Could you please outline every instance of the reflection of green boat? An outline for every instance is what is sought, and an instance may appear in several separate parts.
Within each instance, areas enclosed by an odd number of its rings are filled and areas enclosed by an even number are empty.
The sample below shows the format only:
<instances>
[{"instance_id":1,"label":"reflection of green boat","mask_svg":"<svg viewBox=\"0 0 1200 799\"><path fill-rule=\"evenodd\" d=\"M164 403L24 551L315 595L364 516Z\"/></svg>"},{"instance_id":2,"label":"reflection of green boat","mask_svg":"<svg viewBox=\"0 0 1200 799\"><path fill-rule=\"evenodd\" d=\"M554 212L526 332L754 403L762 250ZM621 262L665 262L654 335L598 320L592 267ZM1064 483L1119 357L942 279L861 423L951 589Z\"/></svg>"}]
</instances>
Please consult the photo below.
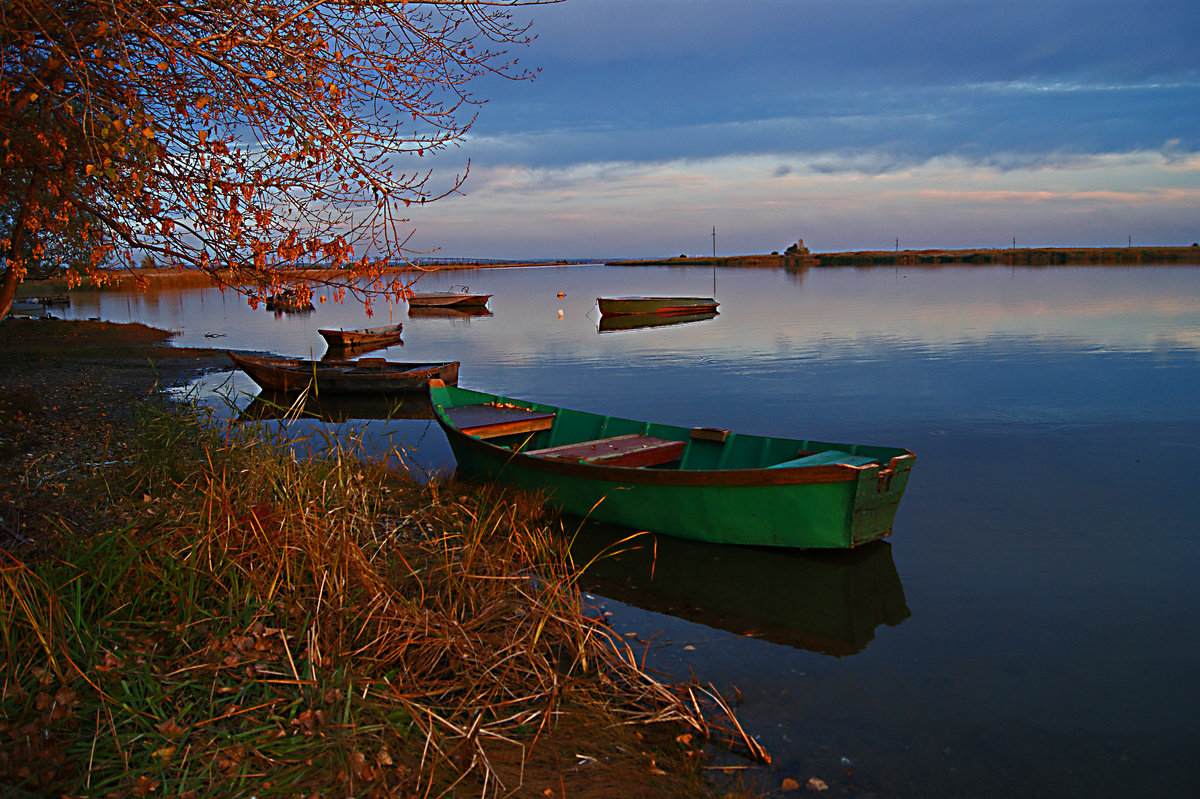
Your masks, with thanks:
<instances>
[{"instance_id":1,"label":"reflection of green boat","mask_svg":"<svg viewBox=\"0 0 1200 799\"><path fill-rule=\"evenodd\" d=\"M653 313L640 314L606 315L601 316L597 329L602 333L651 327L674 325L703 321L712 319L718 315L718 311L707 311L695 313L664 315Z\"/></svg>"},{"instance_id":2,"label":"reflection of green boat","mask_svg":"<svg viewBox=\"0 0 1200 799\"><path fill-rule=\"evenodd\" d=\"M896 626L911 616L888 542L877 542L849 551L804 551L741 547L734 548L672 538L642 536L613 549L618 553L595 558L621 535L600 525L586 524L574 536L572 551L576 564L590 564L579 583L585 590L635 606L737 634L835 656L851 655L864 650L881 624Z\"/></svg>"},{"instance_id":3,"label":"reflection of green boat","mask_svg":"<svg viewBox=\"0 0 1200 799\"><path fill-rule=\"evenodd\" d=\"M434 419L427 394L421 393L386 395L315 394L310 392L302 396L292 392L261 391L239 414L240 420L281 420L287 418L310 418L333 422L342 422L353 419Z\"/></svg>"},{"instance_id":4,"label":"reflection of green boat","mask_svg":"<svg viewBox=\"0 0 1200 799\"><path fill-rule=\"evenodd\" d=\"M549 502L570 513L621 526L710 542L810 548L851 548L888 535L915 457L906 449L754 436L710 428L687 428L604 416L451 387L431 380L430 391L436 417L447 436L461 474L478 478L494 478L546 493Z\"/></svg>"}]
</instances>

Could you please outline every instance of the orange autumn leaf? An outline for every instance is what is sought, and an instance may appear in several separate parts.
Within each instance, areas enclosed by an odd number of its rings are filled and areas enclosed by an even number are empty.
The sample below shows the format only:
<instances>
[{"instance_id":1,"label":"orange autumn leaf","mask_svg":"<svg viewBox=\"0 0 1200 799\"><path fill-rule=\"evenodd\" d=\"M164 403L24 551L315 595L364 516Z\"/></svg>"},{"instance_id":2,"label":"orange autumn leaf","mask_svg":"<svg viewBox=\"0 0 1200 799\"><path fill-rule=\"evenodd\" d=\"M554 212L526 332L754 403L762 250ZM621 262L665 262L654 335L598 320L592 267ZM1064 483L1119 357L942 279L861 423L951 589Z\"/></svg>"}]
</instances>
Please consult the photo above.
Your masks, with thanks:
<instances>
[{"instance_id":1,"label":"orange autumn leaf","mask_svg":"<svg viewBox=\"0 0 1200 799\"><path fill-rule=\"evenodd\" d=\"M178 736L186 730L177 724L175 718L173 717L154 726L161 733L170 737Z\"/></svg>"}]
</instances>

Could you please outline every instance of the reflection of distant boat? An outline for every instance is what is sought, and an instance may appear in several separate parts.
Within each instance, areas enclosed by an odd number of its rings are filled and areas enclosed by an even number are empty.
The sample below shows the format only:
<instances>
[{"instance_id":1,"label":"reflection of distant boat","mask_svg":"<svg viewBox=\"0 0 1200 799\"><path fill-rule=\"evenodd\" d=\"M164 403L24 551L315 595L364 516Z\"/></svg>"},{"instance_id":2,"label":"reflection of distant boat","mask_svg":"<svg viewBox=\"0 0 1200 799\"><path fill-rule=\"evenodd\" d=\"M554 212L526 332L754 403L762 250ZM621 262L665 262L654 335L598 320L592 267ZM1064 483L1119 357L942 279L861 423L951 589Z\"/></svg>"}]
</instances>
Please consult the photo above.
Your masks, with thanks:
<instances>
[{"instance_id":1,"label":"reflection of distant boat","mask_svg":"<svg viewBox=\"0 0 1200 799\"><path fill-rule=\"evenodd\" d=\"M485 306L454 306L414 307L410 305L408 312L409 317L416 318L431 318L468 319L476 317L489 317L494 314Z\"/></svg>"},{"instance_id":2,"label":"reflection of distant boat","mask_svg":"<svg viewBox=\"0 0 1200 799\"><path fill-rule=\"evenodd\" d=\"M376 344L367 344L359 346L349 346L343 347L328 345L326 351L321 357L321 362L327 362L345 360L355 356L381 349L382 348L405 344L402 340L398 338L393 341Z\"/></svg>"},{"instance_id":3,"label":"reflection of distant boat","mask_svg":"<svg viewBox=\"0 0 1200 799\"><path fill-rule=\"evenodd\" d=\"M382 347L397 342L401 340L402 323L380 327L351 329L318 329L318 333L324 338L330 348L346 349L350 348L362 351L372 348Z\"/></svg>"},{"instance_id":4,"label":"reflection of distant boat","mask_svg":"<svg viewBox=\"0 0 1200 799\"><path fill-rule=\"evenodd\" d=\"M716 311L719 304L714 298L698 297L629 296L629 297L596 298L602 315L643 314L658 314L662 315L687 314L712 311Z\"/></svg>"},{"instance_id":5,"label":"reflection of distant boat","mask_svg":"<svg viewBox=\"0 0 1200 799\"><path fill-rule=\"evenodd\" d=\"M897 626L911 615L892 556L890 544L878 541L849 551L823 552L722 546L646 534L626 544L635 548L594 561L581 580L582 588L608 598L730 632L834 656L854 655L866 648L879 625ZM577 533L572 549L575 563L588 563L603 547L629 533L588 523Z\"/></svg>"},{"instance_id":6,"label":"reflection of distant boat","mask_svg":"<svg viewBox=\"0 0 1200 799\"><path fill-rule=\"evenodd\" d=\"M638 314L605 315L600 318L598 329L601 333L652 327L675 325L709 320L715 318L718 314L717 310L694 313L661 315L656 313Z\"/></svg>"},{"instance_id":7,"label":"reflection of distant boat","mask_svg":"<svg viewBox=\"0 0 1200 799\"><path fill-rule=\"evenodd\" d=\"M415 292L407 299L410 309L414 307L484 307L490 298L491 294L471 294L468 286L451 286L450 290L442 292Z\"/></svg>"},{"instance_id":8,"label":"reflection of distant boat","mask_svg":"<svg viewBox=\"0 0 1200 799\"><path fill-rule=\"evenodd\" d=\"M395 395L338 395L306 393L301 401L297 393L262 391L241 411L239 418L243 420L281 420L287 418L310 418L333 422L342 422L353 419L433 419L433 413L427 394L421 392Z\"/></svg>"},{"instance_id":9,"label":"reflection of distant boat","mask_svg":"<svg viewBox=\"0 0 1200 799\"><path fill-rule=\"evenodd\" d=\"M288 392L299 392L315 382L317 392L367 394L389 394L426 391L429 380L435 378L451 384L457 384L459 362L425 363L404 363L388 361L382 358L365 358L354 361L318 361L283 358L252 357L228 352L234 363L265 390Z\"/></svg>"}]
</instances>

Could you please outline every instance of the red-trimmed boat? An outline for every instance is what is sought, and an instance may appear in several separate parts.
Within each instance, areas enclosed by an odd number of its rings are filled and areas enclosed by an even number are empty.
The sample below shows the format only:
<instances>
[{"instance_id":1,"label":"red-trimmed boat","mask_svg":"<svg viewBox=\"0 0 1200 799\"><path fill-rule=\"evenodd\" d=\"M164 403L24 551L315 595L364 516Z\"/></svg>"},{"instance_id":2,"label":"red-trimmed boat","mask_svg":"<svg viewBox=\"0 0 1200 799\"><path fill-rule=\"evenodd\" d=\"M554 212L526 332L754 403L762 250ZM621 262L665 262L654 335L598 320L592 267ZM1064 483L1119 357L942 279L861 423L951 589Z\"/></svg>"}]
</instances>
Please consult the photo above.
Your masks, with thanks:
<instances>
[{"instance_id":1,"label":"red-trimmed boat","mask_svg":"<svg viewBox=\"0 0 1200 799\"><path fill-rule=\"evenodd\" d=\"M893 521L916 457L908 449L739 434L724 429L679 427L576 411L529 401L462 389L431 381L430 396L436 418L447 435L459 472L468 477L500 480L545 494L549 503L569 513L633 529L710 542L804 548L851 548L891 535Z\"/></svg>"},{"instance_id":2,"label":"red-trimmed boat","mask_svg":"<svg viewBox=\"0 0 1200 799\"><path fill-rule=\"evenodd\" d=\"M716 312L719 303L713 298L699 297L631 296L629 297L598 297L597 301L601 314L607 316L641 314L674 315Z\"/></svg>"}]
</instances>

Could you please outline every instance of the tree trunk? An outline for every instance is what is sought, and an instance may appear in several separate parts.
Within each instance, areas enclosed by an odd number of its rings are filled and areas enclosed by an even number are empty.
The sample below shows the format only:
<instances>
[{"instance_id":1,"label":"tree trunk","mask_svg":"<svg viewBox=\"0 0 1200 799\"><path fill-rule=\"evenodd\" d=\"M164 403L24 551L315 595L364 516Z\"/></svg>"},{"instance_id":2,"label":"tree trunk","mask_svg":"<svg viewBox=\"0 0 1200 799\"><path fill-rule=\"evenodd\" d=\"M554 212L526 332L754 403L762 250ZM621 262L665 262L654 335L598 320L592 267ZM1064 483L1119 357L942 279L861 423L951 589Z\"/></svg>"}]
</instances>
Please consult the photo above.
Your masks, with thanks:
<instances>
[{"instance_id":1,"label":"tree trunk","mask_svg":"<svg viewBox=\"0 0 1200 799\"><path fill-rule=\"evenodd\" d=\"M14 301L17 287L19 282L16 278L15 272L6 260L6 264L3 272L0 276L0 319L7 315Z\"/></svg>"},{"instance_id":2,"label":"tree trunk","mask_svg":"<svg viewBox=\"0 0 1200 799\"><path fill-rule=\"evenodd\" d=\"M17 267L23 267L25 259L19 254L23 251L30 206L46 181L39 176L35 176L30 179L25 196L12 220L7 251L0 253L4 259L4 269L0 277L0 320L8 314L14 301L17 287L22 280L25 270Z\"/></svg>"}]
</instances>

